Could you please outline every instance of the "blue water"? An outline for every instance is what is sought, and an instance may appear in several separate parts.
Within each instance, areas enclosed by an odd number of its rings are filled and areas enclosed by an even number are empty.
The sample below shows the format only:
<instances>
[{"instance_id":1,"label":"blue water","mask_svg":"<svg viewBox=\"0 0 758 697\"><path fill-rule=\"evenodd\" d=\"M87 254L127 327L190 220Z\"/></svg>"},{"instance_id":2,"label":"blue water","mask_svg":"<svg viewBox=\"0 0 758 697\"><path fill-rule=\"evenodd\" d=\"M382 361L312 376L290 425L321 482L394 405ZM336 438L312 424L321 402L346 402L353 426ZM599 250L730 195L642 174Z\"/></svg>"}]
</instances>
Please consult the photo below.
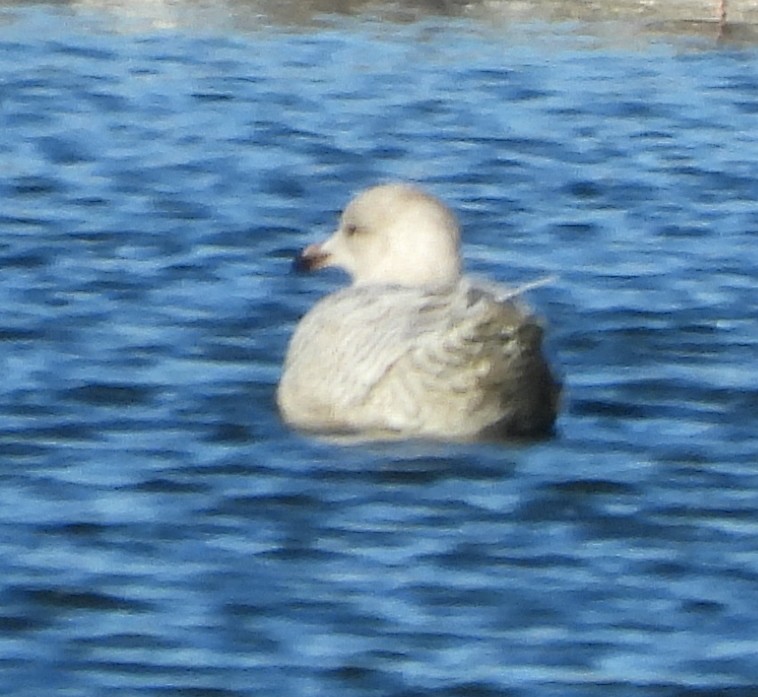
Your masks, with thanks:
<instances>
[{"instance_id":1,"label":"blue water","mask_svg":"<svg viewBox=\"0 0 758 697\"><path fill-rule=\"evenodd\" d=\"M18 5L0 9L0 361L0 685L3 695L381 696L488 697L653 697L758 694L758 341L756 305L758 273L758 52L755 45L735 46L680 34L618 44L574 24L531 24L503 29L480 20L430 16L398 25L357 16L327 17L310 26L132 28L126 32L111 16L67 6ZM336 272L297 278L288 272L293 253L328 232L351 193L380 180L416 179L456 208L463 222L468 270L510 284L557 273L556 283L529 295L549 325L550 350L567 386L556 438L532 444L333 444L292 433L278 420L273 397L287 341L297 320L319 297L346 282Z\"/></svg>"}]
</instances>

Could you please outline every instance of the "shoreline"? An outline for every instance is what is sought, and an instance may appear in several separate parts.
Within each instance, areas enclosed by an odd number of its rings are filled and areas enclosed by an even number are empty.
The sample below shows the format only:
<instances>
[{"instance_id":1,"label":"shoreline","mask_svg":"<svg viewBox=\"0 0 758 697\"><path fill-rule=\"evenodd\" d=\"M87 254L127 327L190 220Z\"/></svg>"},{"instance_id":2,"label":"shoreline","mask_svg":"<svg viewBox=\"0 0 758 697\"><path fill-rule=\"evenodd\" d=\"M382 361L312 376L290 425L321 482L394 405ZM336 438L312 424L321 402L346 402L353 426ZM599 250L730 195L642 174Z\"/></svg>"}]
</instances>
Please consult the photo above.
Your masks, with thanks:
<instances>
[{"instance_id":1,"label":"shoreline","mask_svg":"<svg viewBox=\"0 0 758 697\"><path fill-rule=\"evenodd\" d=\"M43 8L47 6L56 12L104 16L114 23L114 29L127 31L180 29L257 31L271 27L305 27L322 26L336 18L363 18L374 21L404 24L434 18L471 19L488 24L498 29L510 29L534 22L577 22L583 31L607 34L607 26L623 25L620 34L633 33L678 34L742 40L748 43L758 43L758 0L575 0L404 0L189 0L72 0L46 3L35 0L0 0L0 10L7 18L15 10L27 7Z\"/></svg>"}]
</instances>

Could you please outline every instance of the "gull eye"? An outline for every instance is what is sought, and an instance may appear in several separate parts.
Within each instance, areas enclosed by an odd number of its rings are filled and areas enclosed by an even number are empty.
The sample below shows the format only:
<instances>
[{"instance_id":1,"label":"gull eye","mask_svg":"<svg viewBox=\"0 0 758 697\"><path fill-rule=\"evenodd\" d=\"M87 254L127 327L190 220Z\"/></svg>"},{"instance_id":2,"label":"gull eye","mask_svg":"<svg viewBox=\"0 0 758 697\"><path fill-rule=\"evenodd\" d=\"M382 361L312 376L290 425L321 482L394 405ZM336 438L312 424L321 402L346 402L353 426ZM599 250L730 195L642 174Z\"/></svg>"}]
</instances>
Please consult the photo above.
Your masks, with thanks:
<instances>
[{"instance_id":1,"label":"gull eye","mask_svg":"<svg viewBox=\"0 0 758 697\"><path fill-rule=\"evenodd\" d=\"M351 237L355 235L358 231L358 226L354 224L349 224L345 226L345 234L349 237Z\"/></svg>"}]
</instances>

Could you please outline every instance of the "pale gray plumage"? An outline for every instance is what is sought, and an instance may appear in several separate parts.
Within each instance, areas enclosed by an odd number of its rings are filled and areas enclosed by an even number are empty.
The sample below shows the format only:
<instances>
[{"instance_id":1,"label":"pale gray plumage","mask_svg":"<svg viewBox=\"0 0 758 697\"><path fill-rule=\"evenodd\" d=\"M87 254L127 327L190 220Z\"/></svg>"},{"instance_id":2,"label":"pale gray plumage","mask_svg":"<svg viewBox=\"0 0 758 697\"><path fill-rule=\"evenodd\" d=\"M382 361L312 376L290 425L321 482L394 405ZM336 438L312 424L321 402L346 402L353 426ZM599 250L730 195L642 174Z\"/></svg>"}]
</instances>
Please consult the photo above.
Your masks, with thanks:
<instances>
[{"instance_id":1,"label":"pale gray plumage","mask_svg":"<svg viewBox=\"0 0 758 697\"><path fill-rule=\"evenodd\" d=\"M559 389L541 352L542 329L535 318L503 289L483 285L459 276L458 231L454 217L439 201L408 185L391 184L373 188L358 196L344 212L340 229L325 244L309 247L304 254L308 266L341 265L350 269L355 284L320 301L300 322L290 344L277 397L283 418L296 427L319 432L358 431L367 435L388 433L461 440L484 435L523 435L549 432L555 418ZM424 283L414 283L415 269L424 265L412 261L420 227L428 246L438 234L445 256L452 250L457 258L425 266ZM383 282L374 275L377 254L390 257L398 253L397 263L382 258L392 282ZM354 239L376 235L378 240ZM362 255L361 249L371 249L370 255Z\"/></svg>"}]
</instances>

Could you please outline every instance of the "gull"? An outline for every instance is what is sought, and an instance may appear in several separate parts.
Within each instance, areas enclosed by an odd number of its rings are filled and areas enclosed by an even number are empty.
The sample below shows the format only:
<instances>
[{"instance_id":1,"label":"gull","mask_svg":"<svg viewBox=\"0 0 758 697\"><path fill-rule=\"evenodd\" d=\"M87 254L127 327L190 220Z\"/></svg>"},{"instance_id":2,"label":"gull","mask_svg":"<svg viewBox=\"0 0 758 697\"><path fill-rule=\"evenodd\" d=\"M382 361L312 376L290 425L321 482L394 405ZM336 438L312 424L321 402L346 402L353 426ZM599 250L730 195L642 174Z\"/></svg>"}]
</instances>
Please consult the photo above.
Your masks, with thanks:
<instances>
[{"instance_id":1,"label":"gull","mask_svg":"<svg viewBox=\"0 0 758 697\"><path fill-rule=\"evenodd\" d=\"M320 300L300 321L289 344L277 393L277 403L284 422L296 428L316 433L361 434L367 438L428 438L452 441L545 435L552 431L558 408L560 385L552 373L542 349L543 326L520 298L525 286L515 290L464 276L461 269L460 229L454 213L438 199L413 185L389 182L360 192L343 211L337 231L324 242L306 247L295 263L302 271L332 266L343 268L352 277L352 284Z\"/></svg>"}]
</instances>

